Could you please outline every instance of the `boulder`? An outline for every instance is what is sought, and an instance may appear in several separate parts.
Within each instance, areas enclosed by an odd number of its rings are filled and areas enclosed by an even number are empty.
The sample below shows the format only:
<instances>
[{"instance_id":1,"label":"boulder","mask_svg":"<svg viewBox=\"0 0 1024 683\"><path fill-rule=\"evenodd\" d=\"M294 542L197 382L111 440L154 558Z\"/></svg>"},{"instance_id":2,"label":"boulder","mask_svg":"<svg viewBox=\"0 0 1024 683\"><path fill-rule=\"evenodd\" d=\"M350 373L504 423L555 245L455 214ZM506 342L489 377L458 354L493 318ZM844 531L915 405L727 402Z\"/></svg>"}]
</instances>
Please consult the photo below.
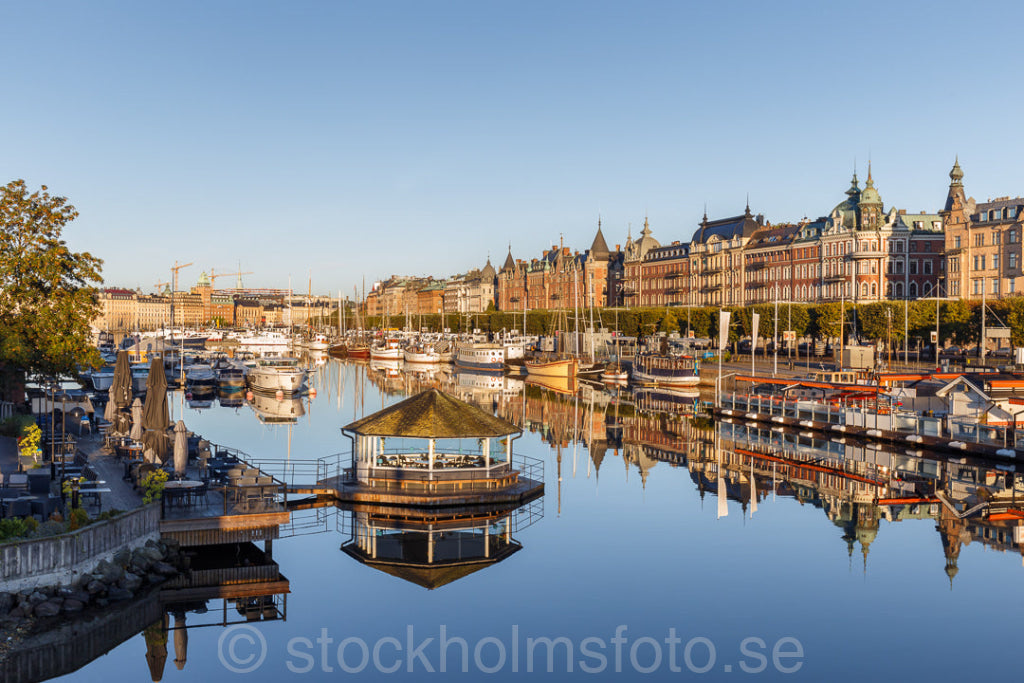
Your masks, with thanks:
<instances>
[{"instance_id":1,"label":"boulder","mask_svg":"<svg viewBox=\"0 0 1024 683\"><path fill-rule=\"evenodd\" d=\"M14 606L16 604L14 595L6 592L0 592L0 616L6 615Z\"/></svg>"},{"instance_id":2,"label":"boulder","mask_svg":"<svg viewBox=\"0 0 1024 683\"><path fill-rule=\"evenodd\" d=\"M174 567L166 562L161 561L155 563L152 568L153 572L162 575L166 577L173 576L178 574L178 570Z\"/></svg>"},{"instance_id":3,"label":"boulder","mask_svg":"<svg viewBox=\"0 0 1024 683\"><path fill-rule=\"evenodd\" d=\"M155 573L150 572L146 575L146 579L150 584L155 585L165 581L165 577Z\"/></svg>"},{"instance_id":4,"label":"boulder","mask_svg":"<svg viewBox=\"0 0 1024 683\"><path fill-rule=\"evenodd\" d=\"M108 589L107 595L110 601L123 601L132 599L133 595L131 592L118 586L113 586Z\"/></svg>"},{"instance_id":5,"label":"boulder","mask_svg":"<svg viewBox=\"0 0 1024 683\"><path fill-rule=\"evenodd\" d=\"M96 579L92 579L86 586L86 591L91 595L96 595L101 593L106 590L106 585L101 581Z\"/></svg>"},{"instance_id":6,"label":"boulder","mask_svg":"<svg viewBox=\"0 0 1024 683\"><path fill-rule=\"evenodd\" d=\"M127 567L132 558L132 554L129 549L125 548L114 554L112 562L121 567Z\"/></svg>"},{"instance_id":7,"label":"boulder","mask_svg":"<svg viewBox=\"0 0 1024 683\"><path fill-rule=\"evenodd\" d=\"M121 580L118 585L122 588L134 593L136 591L142 586L143 580L139 575L128 572Z\"/></svg>"},{"instance_id":8,"label":"boulder","mask_svg":"<svg viewBox=\"0 0 1024 683\"><path fill-rule=\"evenodd\" d=\"M93 571L94 576L106 584L114 584L123 577L124 573L123 568L105 560L102 560Z\"/></svg>"},{"instance_id":9,"label":"boulder","mask_svg":"<svg viewBox=\"0 0 1024 683\"><path fill-rule=\"evenodd\" d=\"M48 600L35 606L34 611L35 616L40 617L51 617L56 616L60 613L63 601L53 600Z\"/></svg>"},{"instance_id":10,"label":"boulder","mask_svg":"<svg viewBox=\"0 0 1024 683\"><path fill-rule=\"evenodd\" d=\"M83 610L86 604L81 601L74 598L66 598L63 602L61 608L63 612L79 612Z\"/></svg>"},{"instance_id":11,"label":"boulder","mask_svg":"<svg viewBox=\"0 0 1024 683\"><path fill-rule=\"evenodd\" d=\"M49 599L47 595L41 591L37 590L29 595L27 600L28 604L34 607L45 602Z\"/></svg>"}]
</instances>

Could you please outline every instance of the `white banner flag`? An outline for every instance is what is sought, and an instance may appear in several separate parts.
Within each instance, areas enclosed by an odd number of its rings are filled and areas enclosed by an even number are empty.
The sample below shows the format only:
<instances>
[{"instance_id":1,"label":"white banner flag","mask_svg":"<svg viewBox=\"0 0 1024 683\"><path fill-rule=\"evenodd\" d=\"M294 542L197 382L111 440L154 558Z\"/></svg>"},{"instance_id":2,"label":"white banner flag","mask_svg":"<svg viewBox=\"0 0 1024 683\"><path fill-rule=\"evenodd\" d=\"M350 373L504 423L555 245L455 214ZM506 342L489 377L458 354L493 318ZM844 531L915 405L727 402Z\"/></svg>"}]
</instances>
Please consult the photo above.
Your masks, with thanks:
<instances>
[{"instance_id":1,"label":"white banner flag","mask_svg":"<svg viewBox=\"0 0 1024 683\"><path fill-rule=\"evenodd\" d=\"M760 317L759 313L756 312L752 314L752 329L751 352L752 354L756 352L757 341L758 339Z\"/></svg>"},{"instance_id":2,"label":"white banner flag","mask_svg":"<svg viewBox=\"0 0 1024 683\"><path fill-rule=\"evenodd\" d=\"M728 311L720 311L720 330L719 351L723 351L726 349L728 338L728 331L731 313Z\"/></svg>"}]
</instances>

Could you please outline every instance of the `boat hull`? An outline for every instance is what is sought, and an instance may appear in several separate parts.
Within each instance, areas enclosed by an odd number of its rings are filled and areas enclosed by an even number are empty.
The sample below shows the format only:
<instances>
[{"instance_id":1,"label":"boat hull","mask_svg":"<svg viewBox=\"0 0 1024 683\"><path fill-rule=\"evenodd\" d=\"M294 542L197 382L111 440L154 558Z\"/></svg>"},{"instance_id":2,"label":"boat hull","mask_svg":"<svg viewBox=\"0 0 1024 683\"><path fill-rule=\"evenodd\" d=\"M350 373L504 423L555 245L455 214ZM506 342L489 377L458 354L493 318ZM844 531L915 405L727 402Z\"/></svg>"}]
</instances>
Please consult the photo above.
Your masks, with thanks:
<instances>
[{"instance_id":1,"label":"boat hull","mask_svg":"<svg viewBox=\"0 0 1024 683\"><path fill-rule=\"evenodd\" d=\"M533 376L558 378L561 377L567 378L576 376L578 368L577 362L575 358L550 361L526 361L525 365L528 375Z\"/></svg>"}]
</instances>

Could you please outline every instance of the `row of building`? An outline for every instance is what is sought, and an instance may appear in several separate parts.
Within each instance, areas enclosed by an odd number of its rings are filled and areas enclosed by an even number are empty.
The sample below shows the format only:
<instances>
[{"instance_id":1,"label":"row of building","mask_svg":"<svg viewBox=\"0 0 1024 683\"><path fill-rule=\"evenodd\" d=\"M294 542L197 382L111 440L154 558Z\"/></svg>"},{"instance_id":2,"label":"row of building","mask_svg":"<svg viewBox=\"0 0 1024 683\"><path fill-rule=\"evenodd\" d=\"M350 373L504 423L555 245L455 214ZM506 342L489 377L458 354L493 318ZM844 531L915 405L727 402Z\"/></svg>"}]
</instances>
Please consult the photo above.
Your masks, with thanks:
<instances>
[{"instance_id":1,"label":"row of building","mask_svg":"<svg viewBox=\"0 0 1024 683\"><path fill-rule=\"evenodd\" d=\"M813 303L846 301L861 302L941 296L966 299L997 298L1018 295L1024 287L1021 245L1024 234L1024 199L1004 197L980 203L965 195L962 170L957 161L949 174L950 183L943 208L936 213L912 213L884 205L869 168L863 188L855 172L845 198L823 217L792 223L772 224L746 207L742 215L712 219L705 215L689 241L658 242L647 220L637 239L628 231L625 244L609 249L599 220L591 247L581 253L559 243L532 259L514 259L511 250L498 271L489 261L481 268L444 279L393 276L366 293L362 314L386 318L441 314L459 316L488 310L517 311L599 307L737 306L778 301ZM299 324L337 309L328 298L291 297L287 290L214 290L205 273L190 291L148 296L128 290L109 289L100 293L101 316L96 325L105 329L152 329L162 326L201 325L216 321L226 325Z\"/></svg>"},{"instance_id":2,"label":"row of building","mask_svg":"<svg viewBox=\"0 0 1024 683\"><path fill-rule=\"evenodd\" d=\"M263 289L244 289L214 290L209 276L203 273L195 285L187 291L172 291L168 289L160 294L147 295L140 291L120 288L107 288L97 292L98 314L92 325L101 330L120 332L178 327L198 327L214 324L226 326L253 327L268 325L304 325L311 319L328 315L337 310L337 302L322 296L294 296L287 290Z\"/></svg>"},{"instance_id":3,"label":"row of building","mask_svg":"<svg viewBox=\"0 0 1024 683\"><path fill-rule=\"evenodd\" d=\"M533 259L515 259L511 251L496 274L491 265L445 282L394 277L376 286L366 303L370 314L477 312L492 304L504 311L585 307L736 306L776 301L821 302L861 302L941 296L971 299L996 298L1018 294L1024 286L1020 235L1024 234L1024 199L1006 197L981 203L965 196L962 170L957 161L951 171L946 201L941 211L913 213L884 205L870 169L863 187L855 172L844 199L819 219L773 225L747 208L742 215L712 219L705 215L689 241L658 242L646 218L640 235L610 249L602 232L601 220L590 248L582 252L557 244Z\"/></svg>"}]
</instances>

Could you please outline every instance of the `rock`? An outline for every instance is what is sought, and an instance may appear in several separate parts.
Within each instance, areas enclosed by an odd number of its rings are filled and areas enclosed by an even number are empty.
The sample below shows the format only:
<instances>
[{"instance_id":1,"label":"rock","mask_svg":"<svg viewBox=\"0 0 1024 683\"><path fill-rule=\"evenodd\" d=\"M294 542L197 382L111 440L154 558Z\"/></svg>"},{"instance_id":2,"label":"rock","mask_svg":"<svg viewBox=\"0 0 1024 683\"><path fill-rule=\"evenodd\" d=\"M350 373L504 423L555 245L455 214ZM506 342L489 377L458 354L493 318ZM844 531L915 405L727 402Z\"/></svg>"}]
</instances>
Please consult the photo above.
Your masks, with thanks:
<instances>
[{"instance_id":1,"label":"rock","mask_svg":"<svg viewBox=\"0 0 1024 683\"><path fill-rule=\"evenodd\" d=\"M105 607L109 605L109 600L105 598L98 598L95 602L95 604L99 607Z\"/></svg>"},{"instance_id":2,"label":"rock","mask_svg":"<svg viewBox=\"0 0 1024 683\"><path fill-rule=\"evenodd\" d=\"M101 593L106 590L106 585L102 582L93 578L86 586L87 592L91 595L96 595Z\"/></svg>"},{"instance_id":3,"label":"rock","mask_svg":"<svg viewBox=\"0 0 1024 683\"><path fill-rule=\"evenodd\" d=\"M127 567L132 558L132 553L129 549L125 548L114 554L112 562L121 567Z\"/></svg>"},{"instance_id":4,"label":"rock","mask_svg":"<svg viewBox=\"0 0 1024 683\"><path fill-rule=\"evenodd\" d=\"M136 591L142 586L143 580L139 575L132 573L126 573L119 583L118 585L126 590L134 593Z\"/></svg>"},{"instance_id":5,"label":"rock","mask_svg":"<svg viewBox=\"0 0 1024 683\"><path fill-rule=\"evenodd\" d=\"M17 619L21 619L27 614L27 610L32 610L27 604L19 604L10 610L8 614L9 618Z\"/></svg>"},{"instance_id":6,"label":"rock","mask_svg":"<svg viewBox=\"0 0 1024 683\"><path fill-rule=\"evenodd\" d=\"M145 547L138 550L139 555L147 559L152 562L156 562L162 560L165 554L157 548Z\"/></svg>"},{"instance_id":7,"label":"rock","mask_svg":"<svg viewBox=\"0 0 1024 683\"><path fill-rule=\"evenodd\" d=\"M35 606L34 611L35 616L40 617L51 617L56 616L60 613L62 604L63 601L48 600Z\"/></svg>"},{"instance_id":8,"label":"rock","mask_svg":"<svg viewBox=\"0 0 1024 683\"><path fill-rule=\"evenodd\" d=\"M114 584L124 576L124 570L120 567L102 559L93 572L94 575L106 584Z\"/></svg>"},{"instance_id":9,"label":"rock","mask_svg":"<svg viewBox=\"0 0 1024 683\"><path fill-rule=\"evenodd\" d=\"M0 616L6 615L16 604L14 595L6 592L0 592Z\"/></svg>"},{"instance_id":10,"label":"rock","mask_svg":"<svg viewBox=\"0 0 1024 683\"><path fill-rule=\"evenodd\" d=\"M177 539L171 538L167 538L163 540L165 547L172 551L176 551L180 549L180 543Z\"/></svg>"},{"instance_id":11,"label":"rock","mask_svg":"<svg viewBox=\"0 0 1024 683\"><path fill-rule=\"evenodd\" d=\"M168 577L173 576L178 574L178 569L165 562L161 561L155 563L152 568L153 572Z\"/></svg>"},{"instance_id":12,"label":"rock","mask_svg":"<svg viewBox=\"0 0 1024 683\"><path fill-rule=\"evenodd\" d=\"M36 591L28 596L28 605L36 606L45 602L48 600L48 596L40 591Z\"/></svg>"},{"instance_id":13,"label":"rock","mask_svg":"<svg viewBox=\"0 0 1024 683\"><path fill-rule=\"evenodd\" d=\"M151 572L146 575L146 579L149 583L153 585L158 584L164 581L165 577Z\"/></svg>"},{"instance_id":14,"label":"rock","mask_svg":"<svg viewBox=\"0 0 1024 683\"><path fill-rule=\"evenodd\" d=\"M76 600L84 604L89 604L91 597L88 591L79 589L71 592L67 597L71 599Z\"/></svg>"},{"instance_id":15,"label":"rock","mask_svg":"<svg viewBox=\"0 0 1024 683\"><path fill-rule=\"evenodd\" d=\"M84 609L85 605L82 601L72 598L65 598L61 608L63 612L79 612Z\"/></svg>"},{"instance_id":16,"label":"rock","mask_svg":"<svg viewBox=\"0 0 1024 683\"><path fill-rule=\"evenodd\" d=\"M132 599L133 595L131 592L118 586L113 586L108 589L107 595L110 601L123 601Z\"/></svg>"}]
</instances>

